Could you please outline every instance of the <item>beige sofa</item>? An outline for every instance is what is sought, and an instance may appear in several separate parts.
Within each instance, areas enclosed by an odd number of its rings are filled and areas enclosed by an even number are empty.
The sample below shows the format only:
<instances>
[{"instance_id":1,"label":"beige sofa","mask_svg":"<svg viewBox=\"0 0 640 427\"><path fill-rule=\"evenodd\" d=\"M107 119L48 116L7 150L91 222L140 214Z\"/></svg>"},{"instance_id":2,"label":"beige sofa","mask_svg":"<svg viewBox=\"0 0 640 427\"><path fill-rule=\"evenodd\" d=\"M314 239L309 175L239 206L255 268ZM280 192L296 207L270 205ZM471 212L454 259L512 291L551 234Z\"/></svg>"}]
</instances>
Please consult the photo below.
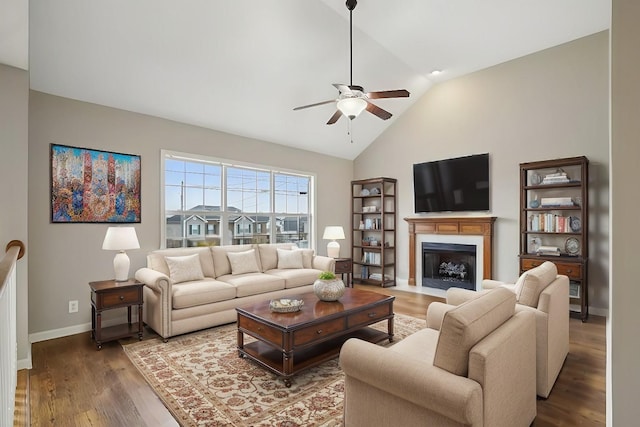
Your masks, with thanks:
<instances>
[{"instance_id":1,"label":"beige sofa","mask_svg":"<svg viewBox=\"0 0 640 427\"><path fill-rule=\"evenodd\" d=\"M348 340L341 349L340 363L345 375L344 424L349 427L402 426L477 426L506 427L529 426L536 416L535 323L533 314L526 312L515 313L515 294L505 289L496 289L466 303L455 307L439 303L431 303L427 312L427 327L386 348L355 339Z\"/></svg>"},{"instance_id":2,"label":"beige sofa","mask_svg":"<svg viewBox=\"0 0 640 427\"><path fill-rule=\"evenodd\" d=\"M293 244L259 244L167 249L153 251L147 255L147 267L139 269L134 278L144 283L144 322L166 340L173 336L236 321L236 307L264 300L295 295L311 291L315 280L322 271L335 271L335 259L316 255L309 249L297 249Z\"/></svg>"},{"instance_id":3,"label":"beige sofa","mask_svg":"<svg viewBox=\"0 0 640 427\"><path fill-rule=\"evenodd\" d=\"M515 284L510 284L494 280L484 280L482 285L485 290L500 287L507 288L517 296L516 312L525 311L534 313L536 320L536 354L537 376L537 393L540 397L547 398L553 387L569 351L569 280L567 276L557 274L557 267L551 262L547 261L540 265L523 273ZM447 304L457 305L476 297L481 293L457 288L450 288L447 292Z\"/></svg>"}]
</instances>

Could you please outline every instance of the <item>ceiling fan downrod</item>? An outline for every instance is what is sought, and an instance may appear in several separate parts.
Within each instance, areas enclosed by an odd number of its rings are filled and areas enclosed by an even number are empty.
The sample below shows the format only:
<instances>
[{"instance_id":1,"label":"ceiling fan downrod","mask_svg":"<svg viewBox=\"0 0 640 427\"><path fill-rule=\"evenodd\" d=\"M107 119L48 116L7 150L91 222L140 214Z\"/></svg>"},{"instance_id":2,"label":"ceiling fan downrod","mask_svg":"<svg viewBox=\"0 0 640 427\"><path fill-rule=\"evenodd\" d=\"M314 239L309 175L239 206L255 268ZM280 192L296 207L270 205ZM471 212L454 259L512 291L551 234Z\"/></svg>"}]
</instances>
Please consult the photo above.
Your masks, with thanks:
<instances>
[{"instance_id":1,"label":"ceiling fan downrod","mask_svg":"<svg viewBox=\"0 0 640 427\"><path fill-rule=\"evenodd\" d=\"M357 4L357 0L347 0L346 5L350 13L350 27L349 25L350 33L350 86L353 86L353 51L352 18L352 13L355 8Z\"/></svg>"}]
</instances>

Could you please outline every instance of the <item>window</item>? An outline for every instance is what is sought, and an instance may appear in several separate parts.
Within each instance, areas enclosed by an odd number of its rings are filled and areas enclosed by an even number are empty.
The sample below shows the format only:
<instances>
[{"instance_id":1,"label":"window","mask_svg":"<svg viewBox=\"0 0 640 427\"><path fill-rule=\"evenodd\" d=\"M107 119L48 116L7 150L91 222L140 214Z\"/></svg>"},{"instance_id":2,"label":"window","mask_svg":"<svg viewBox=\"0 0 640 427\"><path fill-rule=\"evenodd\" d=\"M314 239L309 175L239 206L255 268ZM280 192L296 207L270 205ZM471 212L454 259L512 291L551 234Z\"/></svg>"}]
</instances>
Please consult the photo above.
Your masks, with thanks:
<instances>
[{"instance_id":1,"label":"window","mask_svg":"<svg viewBox=\"0 0 640 427\"><path fill-rule=\"evenodd\" d=\"M166 248L195 246L257 243L290 242L302 247L309 247L312 227L312 201L313 175L277 170L268 167L241 165L217 159L210 159L192 155L162 151L163 184L164 238Z\"/></svg>"}]
</instances>

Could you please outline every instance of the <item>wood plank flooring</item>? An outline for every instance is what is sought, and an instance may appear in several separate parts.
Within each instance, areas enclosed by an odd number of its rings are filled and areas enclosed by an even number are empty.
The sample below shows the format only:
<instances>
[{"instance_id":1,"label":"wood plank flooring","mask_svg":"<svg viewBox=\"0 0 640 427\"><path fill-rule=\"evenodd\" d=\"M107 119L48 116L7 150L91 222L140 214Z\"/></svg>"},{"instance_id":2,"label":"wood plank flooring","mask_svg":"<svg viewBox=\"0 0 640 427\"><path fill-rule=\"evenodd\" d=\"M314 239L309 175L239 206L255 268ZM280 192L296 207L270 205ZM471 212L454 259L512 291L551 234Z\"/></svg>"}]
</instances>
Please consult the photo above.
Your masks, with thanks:
<instances>
[{"instance_id":1,"label":"wood plank flooring","mask_svg":"<svg viewBox=\"0 0 640 427\"><path fill-rule=\"evenodd\" d=\"M118 342L105 343L101 351L96 351L87 333L32 344L33 370L19 372L15 426L62 426L66 427L103 426L107 427L134 426L177 426L176 422L136 369L129 361ZM570 352L549 399L537 401L537 417L532 426L605 426L605 374L606 352L605 318L592 315L586 324L575 318L570 319ZM438 298L388 288L384 289L357 285L362 288L397 296L394 305L395 312L425 319L427 306ZM145 339L157 336L150 330L145 328Z\"/></svg>"}]
</instances>

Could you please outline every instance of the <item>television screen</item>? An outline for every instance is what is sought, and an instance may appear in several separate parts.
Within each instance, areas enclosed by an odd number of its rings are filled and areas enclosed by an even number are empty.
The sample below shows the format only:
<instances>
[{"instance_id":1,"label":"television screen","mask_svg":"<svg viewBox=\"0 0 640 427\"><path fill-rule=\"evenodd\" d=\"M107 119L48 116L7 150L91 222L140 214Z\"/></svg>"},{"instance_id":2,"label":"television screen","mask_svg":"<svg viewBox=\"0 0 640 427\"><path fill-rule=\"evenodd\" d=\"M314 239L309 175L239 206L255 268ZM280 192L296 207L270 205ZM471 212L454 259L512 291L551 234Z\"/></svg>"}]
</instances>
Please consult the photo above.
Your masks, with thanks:
<instances>
[{"instance_id":1,"label":"television screen","mask_svg":"<svg viewBox=\"0 0 640 427\"><path fill-rule=\"evenodd\" d=\"M414 200L415 212L482 211L488 211L490 198L489 193L489 153L422 163L413 165L414 191Z\"/></svg>"}]
</instances>

